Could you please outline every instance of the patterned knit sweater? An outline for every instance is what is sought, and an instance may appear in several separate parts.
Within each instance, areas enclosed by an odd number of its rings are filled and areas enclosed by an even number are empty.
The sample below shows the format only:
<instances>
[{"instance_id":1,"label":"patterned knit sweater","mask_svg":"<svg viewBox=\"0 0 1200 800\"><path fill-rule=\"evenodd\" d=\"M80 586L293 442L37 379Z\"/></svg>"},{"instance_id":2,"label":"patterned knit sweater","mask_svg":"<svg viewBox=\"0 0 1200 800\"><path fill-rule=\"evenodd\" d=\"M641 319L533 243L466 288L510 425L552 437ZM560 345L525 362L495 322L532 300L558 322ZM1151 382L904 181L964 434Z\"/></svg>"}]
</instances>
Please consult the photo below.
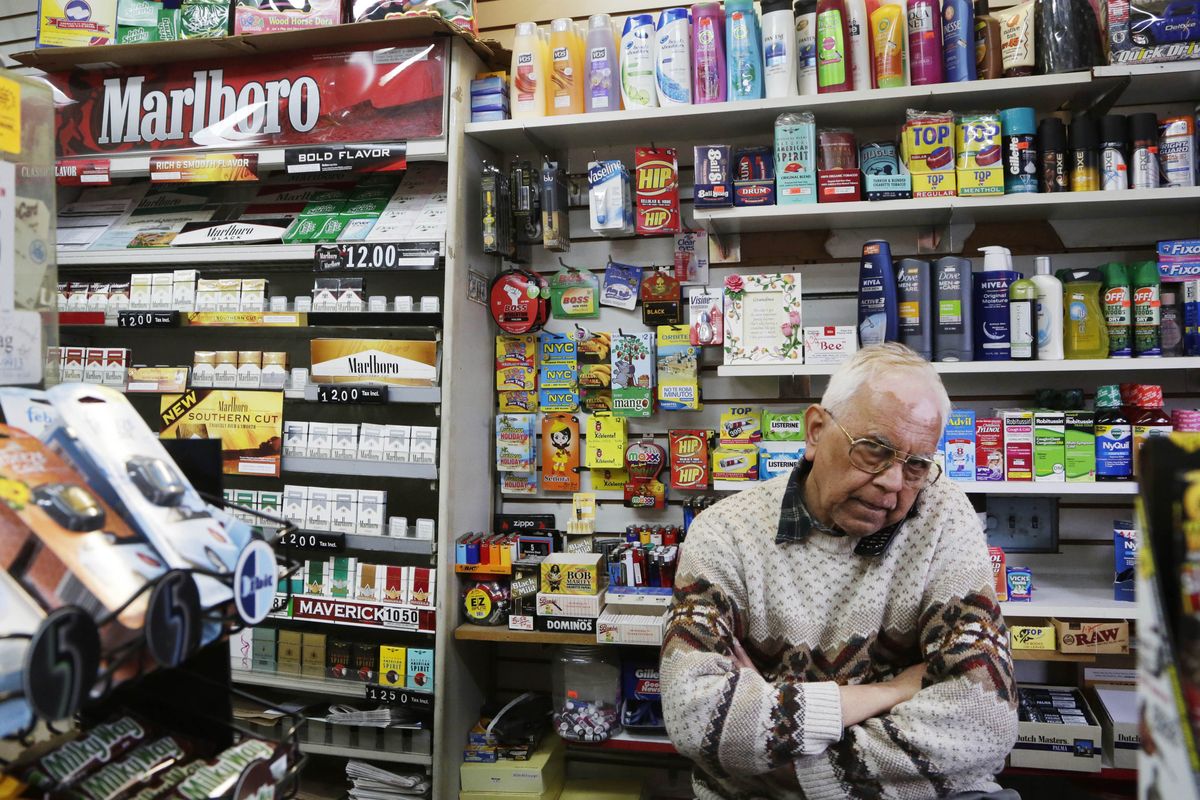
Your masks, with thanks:
<instances>
[{"instance_id":1,"label":"patterned knit sweater","mask_svg":"<svg viewBox=\"0 0 1200 800\"><path fill-rule=\"evenodd\" d=\"M1016 693L1007 629L999 611L984 537L974 510L960 489L944 478L927 488L882 557L854 555L855 539L813 531L802 542L775 542L788 477L781 477L722 501L699 516L689 530L663 646L661 680L664 715L672 742L696 765L692 781L698 800L745 800L765 798L926 800L971 790L997 791L993 778L1014 744L1017 732ZM839 685L879 682L922 660L928 667L922 690L889 713L843 730ZM736 636L762 676L736 666L730 645Z\"/></svg>"}]
</instances>

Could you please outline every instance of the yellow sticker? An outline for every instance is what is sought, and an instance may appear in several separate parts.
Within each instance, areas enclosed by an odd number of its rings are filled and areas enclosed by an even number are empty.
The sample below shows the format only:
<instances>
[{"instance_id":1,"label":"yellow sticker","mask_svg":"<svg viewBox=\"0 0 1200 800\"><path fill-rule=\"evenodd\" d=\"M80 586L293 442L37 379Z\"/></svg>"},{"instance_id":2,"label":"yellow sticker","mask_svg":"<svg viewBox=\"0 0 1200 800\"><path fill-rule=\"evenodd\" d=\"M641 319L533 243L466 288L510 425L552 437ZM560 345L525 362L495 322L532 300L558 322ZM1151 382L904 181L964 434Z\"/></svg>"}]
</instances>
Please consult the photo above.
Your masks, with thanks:
<instances>
[{"instance_id":1,"label":"yellow sticker","mask_svg":"<svg viewBox=\"0 0 1200 800\"><path fill-rule=\"evenodd\" d=\"M20 85L14 80L0 76L0 150L16 154L21 153L21 108L20 104L21 92Z\"/></svg>"}]
</instances>

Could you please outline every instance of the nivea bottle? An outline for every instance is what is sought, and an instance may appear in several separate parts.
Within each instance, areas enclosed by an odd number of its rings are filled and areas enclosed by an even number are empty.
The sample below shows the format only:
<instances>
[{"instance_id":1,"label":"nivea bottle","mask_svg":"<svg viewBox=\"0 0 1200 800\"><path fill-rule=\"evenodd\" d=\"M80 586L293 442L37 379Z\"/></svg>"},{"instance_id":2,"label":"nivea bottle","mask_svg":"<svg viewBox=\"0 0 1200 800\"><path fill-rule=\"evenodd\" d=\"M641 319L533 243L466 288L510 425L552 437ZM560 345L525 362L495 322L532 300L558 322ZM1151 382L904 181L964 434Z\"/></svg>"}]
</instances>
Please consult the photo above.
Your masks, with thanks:
<instances>
[{"instance_id":1,"label":"nivea bottle","mask_svg":"<svg viewBox=\"0 0 1200 800\"><path fill-rule=\"evenodd\" d=\"M898 339L898 315L896 273L888 242L883 240L870 240L864 243L859 273L858 312L859 346L864 347Z\"/></svg>"}]
</instances>

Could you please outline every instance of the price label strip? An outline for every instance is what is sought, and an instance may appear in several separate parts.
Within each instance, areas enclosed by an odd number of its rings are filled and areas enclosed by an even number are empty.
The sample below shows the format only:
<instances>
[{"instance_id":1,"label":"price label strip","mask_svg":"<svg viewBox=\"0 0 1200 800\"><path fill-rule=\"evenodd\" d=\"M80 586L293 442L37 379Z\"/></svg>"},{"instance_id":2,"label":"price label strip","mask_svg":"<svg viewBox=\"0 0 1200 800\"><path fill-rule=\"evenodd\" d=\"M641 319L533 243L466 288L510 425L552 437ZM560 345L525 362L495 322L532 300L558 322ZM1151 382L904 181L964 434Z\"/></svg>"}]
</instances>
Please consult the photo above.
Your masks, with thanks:
<instances>
[{"instance_id":1,"label":"price label strip","mask_svg":"<svg viewBox=\"0 0 1200 800\"><path fill-rule=\"evenodd\" d=\"M106 186L111 185L111 163L108 158L100 159L70 159L56 162L56 180L58 185L69 186Z\"/></svg>"},{"instance_id":2,"label":"price label strip","mask_svg":"<svg viewBox=\"0 0 1200 800\"><path fill-rule=\"evenodd\" d=\"M417 692L403 688L389 687L367 684L364 693L364 699L371 702L376 702L391 706L408 707L420 710L433 710L433 695L426 692Z\"/></svg>"},{"instance_id":3,"label":"price label strip","mask_svg":"<svg viewBox=\"0 0 1200 800\"><path fill-rule=\"evenodd\" d=\"M124 328L174 328L179 326L180 316L179 311L133 311L123 310L118 312L117 326Z\"/></svg>"},{"instance_id":4,"label":"price label strip","mask_svg":"<svg viewBox=\"0 0 1200 800\"><path fill-rule=\"evenodd\" d=\"M344 534L340 533L313 531L287 531L280 536L278 543L280 548L316 552L341 552L345 546Z\"/></svg>"},{"instance_id":5,"label":"price label strip","mask_svg":"<svg viewBox=\"0 0 1200 800\"><path fill-rule=\"evenodd\" d=\"M387 387L317 384L317 402L322 403L341 405L360 404L382 404L388 402Z\"/></svg>"},{"instance_id":6,"label":"price label strip","mask_svg":"<svg viewBox=\"0 0 1200 800\"><path fill-rule=\"evenodd\" d=\"M406 143L387 145L338 145L295 147L286 149L284 153L285 168L288 174L308 173L370 173L404 171L407 167Z\"/></svg>"},{"instance_id":7,"label":"price label strip","mask_svg":"<svg viewBox=\"0 0 1200 800\"><path fill-rule=\"evenodd\" d=\"M392 243L353 243L317 245L315 249L315 271L354 270L390 270L403 268L432 269L437 266L437 260L441 252L441 243L434 241Z\"/></svg>"}]
</instances>

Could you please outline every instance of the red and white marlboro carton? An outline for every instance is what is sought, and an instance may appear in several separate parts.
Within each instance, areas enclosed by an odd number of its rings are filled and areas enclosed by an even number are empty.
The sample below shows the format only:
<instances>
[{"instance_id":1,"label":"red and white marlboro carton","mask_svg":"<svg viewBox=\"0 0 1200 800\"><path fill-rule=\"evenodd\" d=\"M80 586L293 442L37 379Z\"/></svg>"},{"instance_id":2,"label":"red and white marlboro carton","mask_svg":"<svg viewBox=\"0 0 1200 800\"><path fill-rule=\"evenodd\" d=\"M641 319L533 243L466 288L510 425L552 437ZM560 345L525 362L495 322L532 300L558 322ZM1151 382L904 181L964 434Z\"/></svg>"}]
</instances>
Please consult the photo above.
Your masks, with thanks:
<instances>
[{"instance_id":1,"label":"red and white marlboro carton","mask_svg":"<svg viewBox=\"0 0 1200 800\"><path fill-rule=\"evenodd\" d=\"M680 216L678 162L675 148L660 148L638 147L635 151L635 185L636 231L638 235L677 233L681 231Z\"/></svg>"},{"instance_id":2,"label":"red and white marlboro carton","mask_svg":"<svg viewBox=\"0 0 1200 800\"><path fill-rule=\"evenodd\" d=\"M1008 600L1007 588L1006 557L1002 548L993 546L989 546L989 557L993 571L995 591L998 601L1002 602Z\"/></svg>"},{"instance_id":3,"label":"red and white marlboro carton","mask_svg":"<svg viewBox=\"0 0 1200 800\"><path fill-rule=\"evenodd\" d=\"M403 578L405 568L400 566L386 566L384 590L382 600L384 603L400 603L404 602L404 582Z\"/></svg>"}]
</instances>

